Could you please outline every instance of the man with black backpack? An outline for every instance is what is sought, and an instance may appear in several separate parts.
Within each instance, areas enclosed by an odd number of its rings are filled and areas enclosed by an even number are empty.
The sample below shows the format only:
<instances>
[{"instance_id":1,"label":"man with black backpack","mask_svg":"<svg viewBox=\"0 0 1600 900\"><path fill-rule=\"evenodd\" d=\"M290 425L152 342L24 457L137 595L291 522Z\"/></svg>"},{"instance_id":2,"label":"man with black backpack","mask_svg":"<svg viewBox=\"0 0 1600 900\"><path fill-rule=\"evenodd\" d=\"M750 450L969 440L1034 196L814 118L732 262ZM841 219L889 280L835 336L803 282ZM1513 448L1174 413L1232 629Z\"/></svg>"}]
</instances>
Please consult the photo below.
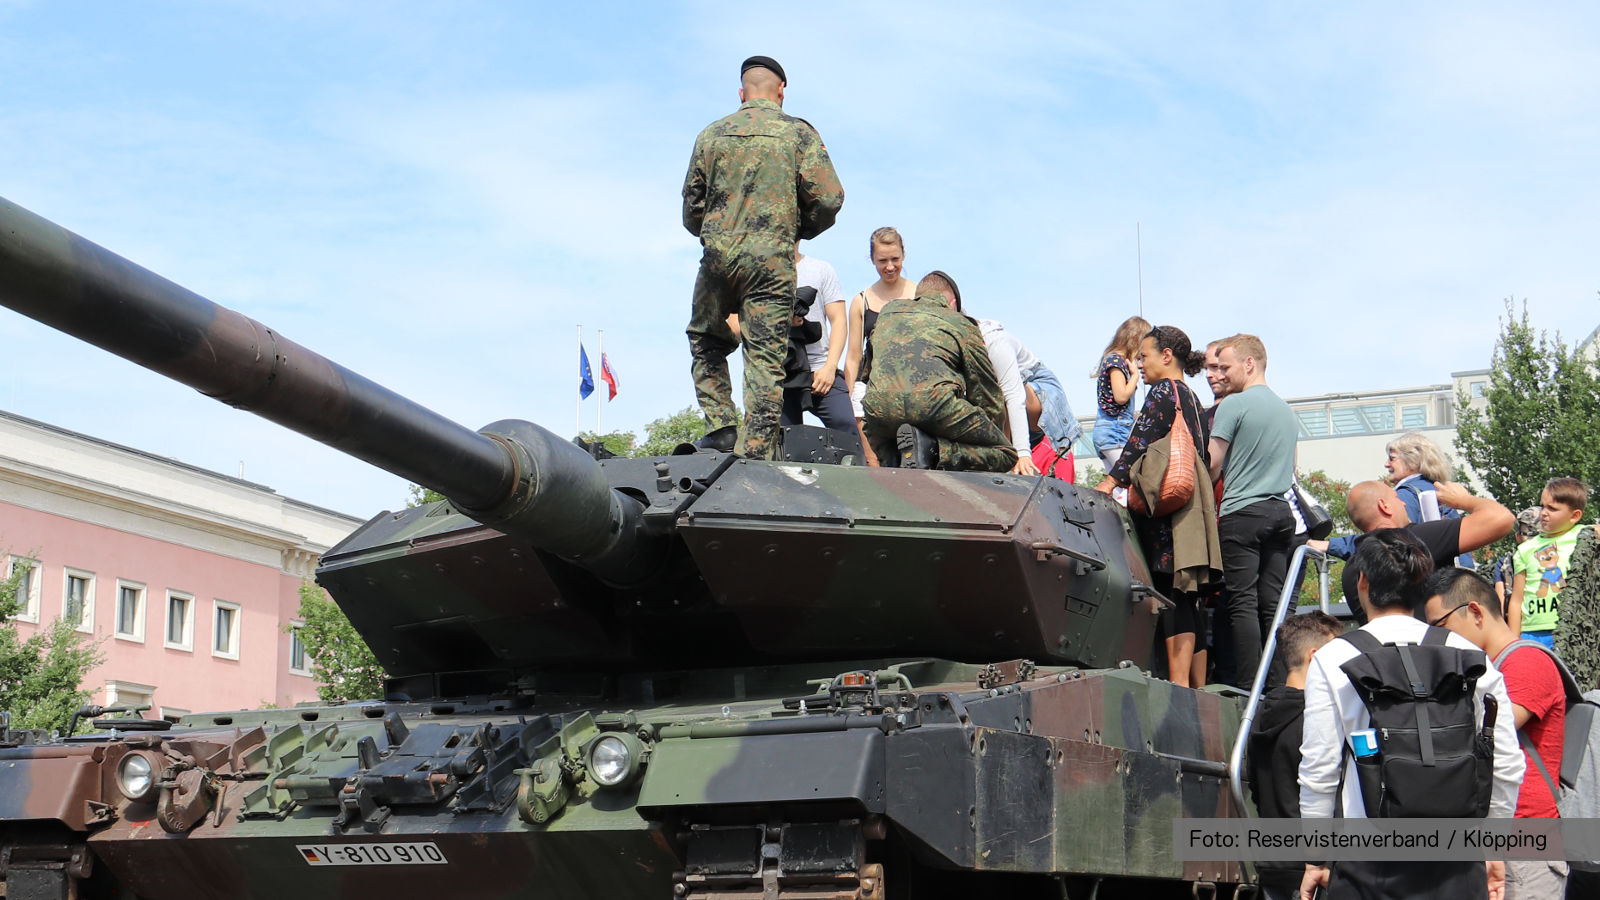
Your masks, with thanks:
<instances>
[{"instance_id":1,"label":"man with black backpack","mask_svg":"<svg viewBox=\"0 0 1600 900\"><path fill-rule=\"evenodd\" d=\"M1306 678L1300 790L1301 817L1511 818L1525 768L1503 679L1479 649L1460 636L1412 617L1426 598L1424 582L1435 566L1426 546L1402 529L1381 529L1361 540L1353 560L1358 598L1368 615L1365 626L1327 644L1314 654ZM1309 866L1301 890L1307 900L1319 884L1326 887L1328 900L1355 898L1487 898L1489 886L1503 883L1503 864L1466 862L1351 861L1335 863L1332 869Z\"/></svg>"},{"instance_id":2,"label":"man with black backpack","mask_svg":"<svg viewBox=\"0 0 1600 900\"><path fill-rule=\"evenodd\" d=\"M1478 575L1460 568L1437 570L1427 583L1426 621L1466 638L1489 655L1505 679L1512 711L1528 763L1515 810L1517 818L1557 818L1559 792L1554 779L1562 769L1568 689L1556 658L1540 644L1519 639L1506 620L1503 606L1491 586ZM1562 900L1568 869L1565 861L1531 860L1507 860L1505 900Z\"/></svg>"}]
</instances>

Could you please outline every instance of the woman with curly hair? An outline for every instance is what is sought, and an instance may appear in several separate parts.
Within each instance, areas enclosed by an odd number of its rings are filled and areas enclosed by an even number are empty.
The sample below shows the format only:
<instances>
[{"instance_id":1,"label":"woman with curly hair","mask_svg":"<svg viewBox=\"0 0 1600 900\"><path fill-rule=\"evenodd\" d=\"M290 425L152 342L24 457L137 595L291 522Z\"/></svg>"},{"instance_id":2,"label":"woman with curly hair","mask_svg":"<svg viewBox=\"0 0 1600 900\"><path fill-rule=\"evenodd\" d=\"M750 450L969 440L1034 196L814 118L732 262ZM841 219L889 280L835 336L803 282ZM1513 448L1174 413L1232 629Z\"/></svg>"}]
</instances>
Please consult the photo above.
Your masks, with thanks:
<instances>
[{"instance_id":1,"label":"woman with curly hair","mask_svg":"<svg viewBox=\"0 0 1600 900\"><path fill-rule=\"evenodd\" d=\"M1205 354L1193 351L1187 334L1172 325L1151 329L1141 340L1135 361L1149 390L1124 445L1098 490L1109 493L1115 487L1130 487L1133 467L1153 444L1170 435L1181 414L1202 472L1206 467L1208 438L1203 421L1201 404L1183 377L1201 372ZM1177 570L1172 515L1163 515L1137 515L1133 517L1155 589L1175 605L1160 614L1165 637L1169 679L1180 686L1192 686L1191 668L1203 669L1203 665L1195 666L1196 646L1204 647L1200 632L1202 620L1197 611L1198 591L1175 588Z\"/></svg>"}]
</instances>

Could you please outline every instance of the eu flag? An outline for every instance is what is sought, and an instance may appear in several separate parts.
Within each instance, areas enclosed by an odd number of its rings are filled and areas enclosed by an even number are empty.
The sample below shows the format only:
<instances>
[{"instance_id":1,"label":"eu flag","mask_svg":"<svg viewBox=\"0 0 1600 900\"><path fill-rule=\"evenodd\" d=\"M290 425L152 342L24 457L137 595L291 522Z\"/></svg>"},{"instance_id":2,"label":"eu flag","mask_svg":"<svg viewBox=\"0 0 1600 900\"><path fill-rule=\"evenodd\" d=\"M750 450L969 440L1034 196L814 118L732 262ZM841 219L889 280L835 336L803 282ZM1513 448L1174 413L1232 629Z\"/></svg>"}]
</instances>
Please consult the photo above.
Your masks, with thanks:
<instances>
[{"instance_id":1,"label":"eu flag","mask_svg":"<svg viewBox=\"0 0 1600 900\"><path fill-rule=\"evenodd\" d=\"M593 393L595 385L590 365L584 349L580 343L580 364L579 368L580 382L579 387L580 397L585 399Z\"/></svg>"}]
</instances>

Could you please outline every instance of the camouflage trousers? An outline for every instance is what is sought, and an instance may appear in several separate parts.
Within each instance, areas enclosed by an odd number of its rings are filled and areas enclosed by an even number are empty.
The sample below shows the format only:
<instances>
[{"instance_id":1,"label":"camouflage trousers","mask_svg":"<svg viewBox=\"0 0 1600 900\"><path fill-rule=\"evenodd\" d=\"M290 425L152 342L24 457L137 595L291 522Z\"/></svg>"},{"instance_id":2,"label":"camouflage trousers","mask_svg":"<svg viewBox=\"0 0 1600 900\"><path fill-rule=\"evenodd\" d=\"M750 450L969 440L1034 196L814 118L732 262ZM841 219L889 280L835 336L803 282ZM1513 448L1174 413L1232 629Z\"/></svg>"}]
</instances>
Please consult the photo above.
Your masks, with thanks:
<instances>
[{"instance_id":1,"label":"camouflage trousers","mask_svg":"<svg viewBox=\"0 0 1600 900\"><path fill-rule=\"evenodd\" d=\"M864 401L865 417L862 430L879 460L899 459L895 439L898 426L908 422L937 438L939 449L939 469L1007 472L1016 464L1017 455L1009 437L1000 425L980 408L970 402L951 384L940 383L922 388L911 387L902 391L874 390L878 385L871 385Z\"/></svg>"},{"instance_id":2,"label":"camouflage trousers","mask_svg":"<svg viewBox=\"0 0 1600 900\"><path fill-rule=\"evenodd\" d=\"M795 254L793 245L754 249L747 245L731 250L706 246L694 290L691 319L687 331L697 398L710 430L739 424L738 412L732 401L732 384L727 358L742 343L744 361L743 386L745 412L736 449L745 457L773 459L778 455L784 369L790 318L796 294ZM731 313L738 313L742 340L737 344L725 320Z\"/></svg>"}]
</instances>

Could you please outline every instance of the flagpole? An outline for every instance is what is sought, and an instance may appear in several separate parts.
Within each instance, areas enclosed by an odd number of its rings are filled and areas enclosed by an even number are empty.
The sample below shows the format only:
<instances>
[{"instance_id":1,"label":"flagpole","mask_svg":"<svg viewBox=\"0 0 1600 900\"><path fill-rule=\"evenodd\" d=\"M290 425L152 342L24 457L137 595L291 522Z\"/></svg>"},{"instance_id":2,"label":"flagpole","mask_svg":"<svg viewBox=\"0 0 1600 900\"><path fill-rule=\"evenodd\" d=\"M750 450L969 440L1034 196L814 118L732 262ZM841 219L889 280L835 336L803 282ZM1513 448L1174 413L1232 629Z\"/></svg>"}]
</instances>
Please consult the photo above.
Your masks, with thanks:
<instances>
[{"instance_id":1,"label":"flagpole","mask_svg":"<svg viewBox=\"0 0 1600 900\"><path fill-rule=\"evenodd\" d=\"M604 405L608 391L599 389L597 384L597 426L596 430L597 434L603 434L602 418ZM603 380L605 357L603 347L603 329L599 329L598 334L598 349L601 362Z\"/></svg>"},{"instance_id":2,"label":"flagpole","mask_svg":"<svg viewBox=\"0 0 1600 900\"><path fill-rule=\"evenodd\" d=\"M578 392L575 415L575 437L581 435L581 404L583 398L581 388ZM577 326L577 340L580 350L580 360L582 356L582 327L581 324Z\"/></svg>"}]
</instances>

